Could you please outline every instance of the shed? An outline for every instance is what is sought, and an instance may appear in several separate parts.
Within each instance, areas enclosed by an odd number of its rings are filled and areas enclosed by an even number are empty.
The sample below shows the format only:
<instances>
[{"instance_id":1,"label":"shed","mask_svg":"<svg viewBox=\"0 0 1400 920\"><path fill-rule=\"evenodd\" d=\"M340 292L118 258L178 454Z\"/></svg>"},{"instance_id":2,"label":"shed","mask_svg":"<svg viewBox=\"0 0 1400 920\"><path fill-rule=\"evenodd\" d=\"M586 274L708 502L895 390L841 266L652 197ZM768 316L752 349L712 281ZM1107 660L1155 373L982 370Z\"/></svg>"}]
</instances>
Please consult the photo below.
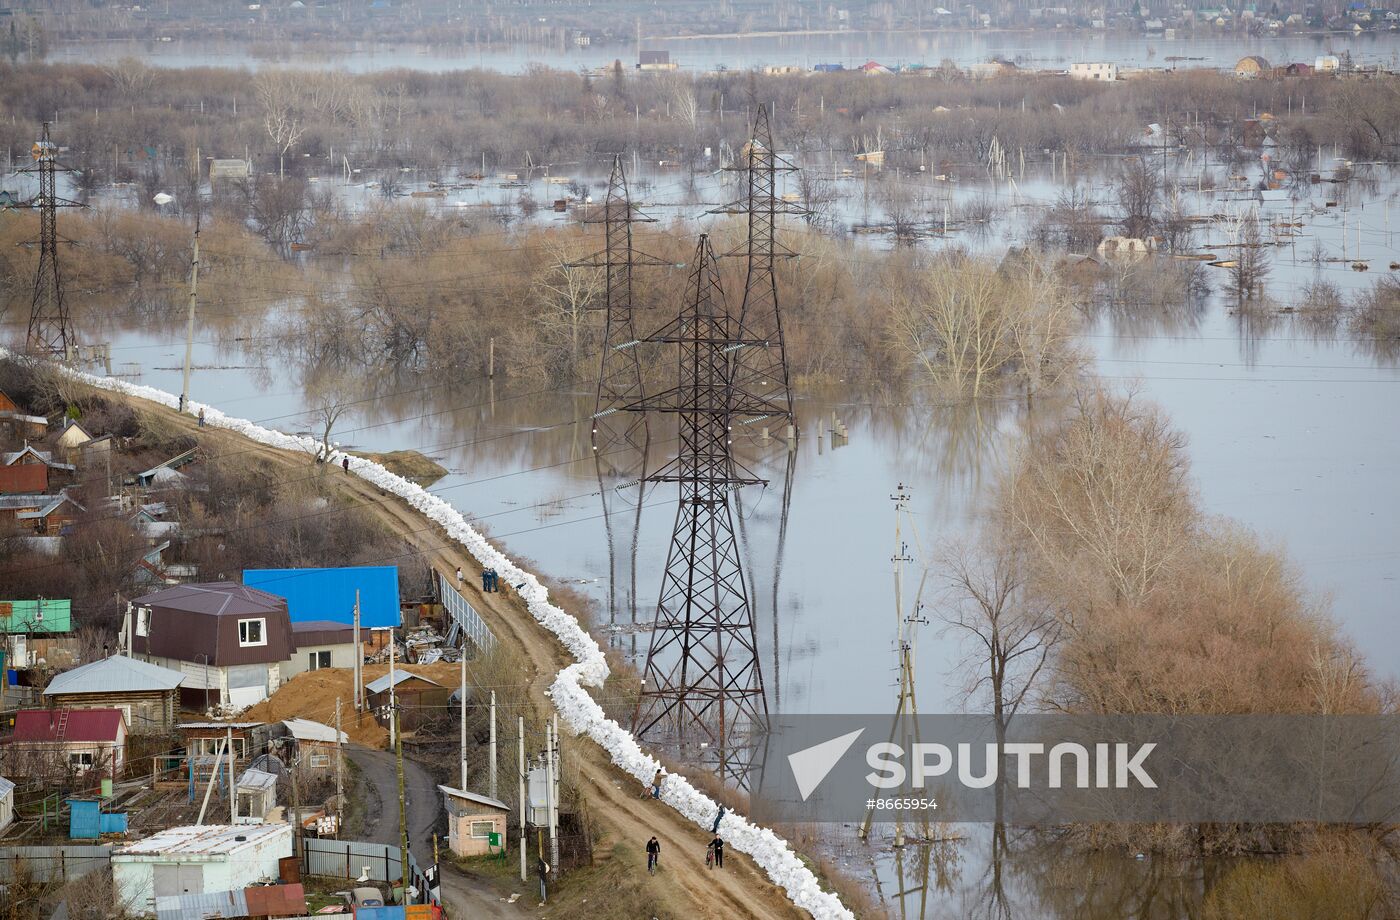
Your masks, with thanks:
<instances>
[{"instance_id":1,"label":"shed","mask_svg":"<svg viewBox=\"0 0 1400 920\"><path fill-rule=\"evenodd\" d=\"M250 768L244 771L235 784L237 797L234 824L257 824L264 823L268 815L276 806L276 795L278 778L276 774Z\"/></svg>"},{"instance_id":2,"label":"shed","mask_svg":"<svg viewBox=\"0 0 1400 920\"><path fill-rule=\"evenodd\" d=\"M360 606L360 624L362 628L396 627L400 625L398 570L396 566L358 566L353 567L244 570L242 578L245 585L284 598L292 622L332 621L353 626L357 592Z\"/></svg>"},{"instance_id":3,"label":"shed","mask_svg":"<svg viewBox=\"0 0 1400 920\"><path fill-rule=\"evenodd\" d=\"M334 767L338 738L341 743L348 743L348 735L328 725L305 719L293 718L282 721L290 737L294 739L297 751L296 756L302 765L315 770L328 770Z\"/></svg>"},{"instance_id":4,"label":"shed","mask_svg":"<svg viewBox=\"0 0 1400 920\"><path fill-rule=\"evenodd\" d=\"M205 721L181 723L178 727L184 738L185 751L195 782L204 781L213 771L213 765L221 745L232 737L232 766L234 771L267 751L269 730L265 723L256 721L242 722ZM221 765L220 774L226 767Z\"/></svg>"},{"instance_id":5,"label":"shed","mask_svg":"<svg viewBox=\"0 0 1400 920\"><path fill-rule=\"evenodd\" d=\"M115 851L111 859L114 887L118 904L126 902L142 913L153 912L156 898L243 889L279 877L278 859L293 855L293 833L290 824L264 824L260 825L213 825L173 827Z\"/></svg>"},{"instance_id":6,"label":"shed","mask_svg":"<svg viewBox=\"0 0 1400 920\"><path fill-rule=\"evenodd\" d=\"M133 735L166 734L174 730L177 720L179 687L185 678L180 672L120 655L115 655L56 675L43 692L47 704L57 708L80 709L115 708L122 710Z\"/></svg>"},{"instance_id":7,"label":"shed","mask_svg":"<svg viewBox=\"0 0 1400 920\"><path fill-rule=\"evenodd\" d=\"M24 437L42 437L47 431L47 419L42 416L29 415L4 392L0 390L0 430ZM10 204L15 204L15 199L6 197L11 194L0 190L0 211Z\"/></svg>"},{"instance_id":8,"label":"shed","mask_svg":"<svg viewBox=\"0 0 1400 920\"><path fill-rule=\"evenodd\" d=\"M452 690L426 677L414 674L406 670L396 669L393 673L393 695L400 708L400 725L406 731L411 731L445 713ZM370 706L377 713L389 704L391 680L388 673L365 685Z\"/></svg>"},{"instance_id":9,"label":"shed","mask_svg":"<svg viewBox=\"0 0 1400 920\"><path fill-rule=\"evenodd\" d=\"M305 671L329 668L352 668L357 654L353 627L336 621L317 620L301 622L293 622L292 627L297 650L288 664L284 667L283 678L287 679Z\"/></svg>"},{"instance_id":10,"label":"shed","mask_svg":"<svg viewBox=\"0 0 1400 920\"><path fill-rule=\"evenodd\" d=\"M504 852L509 806L495 799L440 784L439 789L444 795L445 807L448 814L449 847L454 854L462 856L478 856ZM495 834L496 845L491 843Z\"/></svg>"},{"instance_id":11,"label":"shed","mask_svg":"<svg viewBox=\"0 0 1400 920\"><path fill-rule=\"evenodd\" d=\"M1236 77L1250 79L1257 78L1267 73L1270 69L1270 63L1264 58L1257 55L1250 55L1242 58L1235 64L1234 73Z\"/></svg>"},{"instance_id":12,"label":"shed","mask_svg":"<svg viewBox=\"0 0 1400 920\"><path fill-rule=\"evenodd\" d=\"M76 421L68 420L68 422L56 440L56 445L64 450L67 456L72 459L80 447L93 439L92 435Z\"/></svg>"},{"instance_id":13,"label":"shed","mask_svg":"<svg viewBox=\"0 0 1400 920\"><path fill-rule=\"evenodd\" d=\"M126 812L103 812L100 799L70 799L66 800L70 813L70 839L98 839L104 834L121 834L126 832L128 825Z\"/></svg>"},{"instance_id":14,"label":"shed","mask_svg":"<svg viewBox=\"0 0 1400 920\"><path fill-rule=\"evenodd\" d=\"M0 777L0 834L3 834L13 821L14 813L14 800L15 784L4 777Z\"/></svg>"}]
</instances>

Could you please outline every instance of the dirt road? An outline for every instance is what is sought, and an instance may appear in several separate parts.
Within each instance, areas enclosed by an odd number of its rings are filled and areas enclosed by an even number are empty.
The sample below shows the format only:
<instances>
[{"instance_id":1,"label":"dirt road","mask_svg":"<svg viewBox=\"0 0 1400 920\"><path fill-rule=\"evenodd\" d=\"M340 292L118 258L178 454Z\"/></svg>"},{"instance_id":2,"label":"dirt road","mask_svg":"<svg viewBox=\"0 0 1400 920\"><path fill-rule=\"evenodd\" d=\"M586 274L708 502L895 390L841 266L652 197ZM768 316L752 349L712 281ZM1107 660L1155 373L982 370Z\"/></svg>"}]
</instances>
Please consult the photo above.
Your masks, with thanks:
<instances>
[{"instance_id":1,"label":"dirt road","mask_svg":"<svg viewBox=\"0 0 1400 920\"><path fill-rule=\"evenodd\" d=\"M628 840L639 846L655 833L667 854L677 854L667 861L667 879L673 894L687 903L686 920L750 918L776 920L806 916L742 854L730 853L723 872L705 872L702 856L709 835L660 802L641 797L639 782L613 766L606 751L586 739L577 745L579 779L591 813L612 840ZM554 636L537 623L514 594L479 592L480 566L439 528L406 504L356 476L326 470L327 475L346 494L399 531L443 573L452 573L459 564L468 575L468 597L499 640L528 662L528 678L538 720L545 720L553 707L544 692L559 670L572 661ZM194 420L146 402L142 406L158 411L199 438L212 457L223 451L238 454L238 462L247 464L253 457L263 458L299 477L315 466L310 456L259 446L232 432L211 428L197 429Z\"/></svg>"}]
</instances>

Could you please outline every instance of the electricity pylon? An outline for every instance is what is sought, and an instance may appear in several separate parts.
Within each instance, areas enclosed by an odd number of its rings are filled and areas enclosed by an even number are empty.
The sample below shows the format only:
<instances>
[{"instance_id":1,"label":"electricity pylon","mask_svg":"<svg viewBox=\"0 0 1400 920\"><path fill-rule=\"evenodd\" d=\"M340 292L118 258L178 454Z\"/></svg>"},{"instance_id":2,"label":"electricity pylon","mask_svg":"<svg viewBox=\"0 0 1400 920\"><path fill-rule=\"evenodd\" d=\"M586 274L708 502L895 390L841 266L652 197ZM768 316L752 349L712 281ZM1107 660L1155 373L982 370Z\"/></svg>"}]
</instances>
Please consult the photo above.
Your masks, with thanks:
<instances>
[{"instance_id":1,"label":"electricity pylon","mask_svg":"<svg viewBox=\"0 0 1400 920\"><path fill-rule=\"evenodd\" d=\"M60 207L80 207L80 203L58 198L56 190L56 173L62 168L58 163L58 147L50 139L50 122L44 122L42 136L32 147L31 154L35 164L19 171L39 174L39 194L29 204L40 212L40 238L36 241L39 247L39 260L34 282L25 349L32 355L71 361L76 341L64 297L57 249L59 238L56 226L56 210Z\"/></svg>"},{"instance_id":2,"label":"electricity pylon","mask_svg":"<svg viewBox=\"0 0 1400 920\"><path fill-rule=\"evenodd\" d=\"M651 482L677 482L680 498L632 729L641 739L675 742L683 748L699 743L704 752L702 759L716 764L722 776L745 781L753 735L766 727L768 714L754 621L735 533L729 494L743 485L761 482L736 464L731 453L730 426L736 399L729 358L735 346L757 342L744 336L727 309L708 236L699 237L686 296L676 319L646 338L647 342L678 346L678 383L628 408L676 414L681 444L677 457L646 478Z\"/></svg>"}]
</instances>

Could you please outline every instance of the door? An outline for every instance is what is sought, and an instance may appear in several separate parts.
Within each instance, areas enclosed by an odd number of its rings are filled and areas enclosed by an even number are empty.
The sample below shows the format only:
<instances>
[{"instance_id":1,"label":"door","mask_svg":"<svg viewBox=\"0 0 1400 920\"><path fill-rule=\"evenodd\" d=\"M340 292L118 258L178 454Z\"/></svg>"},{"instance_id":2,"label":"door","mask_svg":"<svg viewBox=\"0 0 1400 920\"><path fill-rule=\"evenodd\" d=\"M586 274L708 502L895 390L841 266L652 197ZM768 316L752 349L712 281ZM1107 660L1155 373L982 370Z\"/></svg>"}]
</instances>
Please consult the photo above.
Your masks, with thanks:
<instances>
[{"instance_id":1,"label":"door","mask_svg":"<svg viewBox=\"0 0 1400 920\"><path fill-rule=\"evenodd\" d=\"M203 867L199 864L155 864L153 880L155 897L196 893L203 893Z\"/></svg>"}]
</instances>

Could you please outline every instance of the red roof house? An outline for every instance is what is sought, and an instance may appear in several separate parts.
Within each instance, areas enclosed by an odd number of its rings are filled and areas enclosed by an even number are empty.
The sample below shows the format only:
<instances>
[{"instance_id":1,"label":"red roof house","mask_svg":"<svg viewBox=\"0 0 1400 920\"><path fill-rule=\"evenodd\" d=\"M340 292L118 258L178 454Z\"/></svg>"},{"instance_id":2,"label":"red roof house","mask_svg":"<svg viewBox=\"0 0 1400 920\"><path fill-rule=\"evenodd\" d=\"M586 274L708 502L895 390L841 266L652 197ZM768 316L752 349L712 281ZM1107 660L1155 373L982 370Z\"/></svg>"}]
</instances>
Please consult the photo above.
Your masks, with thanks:
<instances>
[{"instance_id":1,"label":"red roof house","mask_svg":"<svg viewBox=\"0 0 1400 920\"><path fill-rule=\"evenodd\" d=\"M103 776L120 777L124 762L124 752L128 727L122 710L113 709L73 709L19 710L14 716L14 731L0 751L0 759L4 765L0 772L8 776L60 778L65 775L96 773Z\"/></svg>"},{"instance_id":2,"label":"red roof house","mask_svg":"<svg viewBox=\"0 0 1400 920\"><path fill-rule=\"evenodd\" d=\"M46 465L38 463L0 466L0 494L42 494L48 491L49 469Z\"/></svg>"}]
</instances>

